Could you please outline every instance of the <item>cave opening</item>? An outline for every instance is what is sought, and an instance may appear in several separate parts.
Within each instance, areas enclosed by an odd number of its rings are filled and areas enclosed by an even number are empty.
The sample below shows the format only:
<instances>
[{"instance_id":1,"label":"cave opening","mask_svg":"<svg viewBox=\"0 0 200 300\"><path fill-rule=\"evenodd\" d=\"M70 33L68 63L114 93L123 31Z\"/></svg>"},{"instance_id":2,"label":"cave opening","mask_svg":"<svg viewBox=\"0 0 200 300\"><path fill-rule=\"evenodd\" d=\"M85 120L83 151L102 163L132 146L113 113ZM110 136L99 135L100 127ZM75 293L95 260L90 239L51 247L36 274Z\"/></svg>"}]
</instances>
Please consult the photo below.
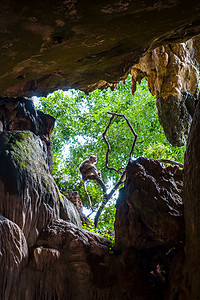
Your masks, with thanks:
<instances>
[{"instance_id":1,"label":"cave opening","mask_svg":"<svg viewBox=\"0 0 200 300\"><path fill-rule=\"evenodd\" d=\"M143 156L148 158L161 159L168 159L184 163L184 157L185 147L180 147L172 146L167 140L158 119L156 104L156 99L149 91L147 82L144 78L138 86L133 96L132 91L132 78L130 74L124 82L120 82L117 88L112 91L110 88L102 90L96 90L88 94L77 90L68 90L67 92L59 90L51 94L46 98L35 98L36 107L45 113L49 114L56 119L55 127L51 139L53 142L53 176L61 193L69 196L73 192L77 191L83 204L83 212L93 220L95 215L102 200L102 190L96 182L88 182L87 189L91 199L92 207L89 204L87 195L81 182L81 177L78 168L81 162L92 154L96 155L98 159L97 168L101 170L102 178L110 191L119 175L106 169L105 164L106 147L102 138L102 134L110 118L105 114L110 111L126 115L138 134L138 140L133 155L133 159ZM131 146L132 138L131 134L123 121L117 119L111 128L108 138L112 146L110 161L111 166L119 169L125 167L128 161L128 156ZM114 231L115 209L115 204L119 193L115 193L113 198L108 203L101 218L98 232L110 231ZM87 228L86 229L91 229L91 225Z\"/></svg>"},{"instance_id":2,"label":"cave opening","mask_svg":"<svg viewBox=\"0 0 200 300\"><path fill-rule=\"evenodd\" d=\"M134 278L138 276L138 287L143 286L145 291L144 299L149 297L156 300L173 290L177 274L170 275L176 267L183 273L183 266L178 259L174 262L176 256L184 257L185 238L183 204L183 170L177 165L163 165L157 159L167 159L184 163L185 142L187 138L198 95L197 85L198 71L190 59L191 70L187 65L177 70L185 76L182 82L165 80L171 73L168 63L164 67L164 71L153 66L153 71L144 68L144 59L148 66L149 54L129 71L131 72L113 91L109 88L101 90L97 89L87 94L79 90L58 91L40 98L35 108L27 98L1 98L1 160L0 171L3 192L8 195L6 204L1 201L2 225L11 226L7 219L13 221L13 230L22 236L20 255L24 258L19 270L23 270L23 264L29 267L34 266L35 270L40 271L46 266L48 273L51 260L55 262L54 267L57 272L67 270L68 263L77 275L77 255L82 254L78 264L83 265L83 274L92 274L93 279L86 275L86 283L92 286L96 285L105 292L108 280L113 280L109 292L117 299L117 294L130 278L131 283L126 290L125 299L129 299L129 293L141 296L141 288L135 289ZM122 185L118 194L109 202L100 219L98 230L94 229L93 223L89 223L83 207L88 208L87 214L96 213L102 200L102 191L97 183L90 182L87 186L92 203L91 209L78 169L81 162L92 154L98 157L97 165L107 186L111 188L119 175L106 169L105 164L106 147L101 136L109 122L108 112L124 114L129 120L138 136L132 160L127 162L133 138L125 123L117 117L108 131L108 138L112 149L109 164L117 169L126 167L126 179ZM171 47L161 48L150 52L155 61L161 56L164 61L171 62L174 69L174 61L169 59ZM184 53L188 58L189 44L185 44L174 47L174 51ZM117 277L124 271L123 286L116 287ZM75 260L71 251L72 258L66 259L67 252L75 247ZM178 283L178 288L182 294L183 278ZM21 271L18 278L22 278L28 273ZM192 86L188 85L188 77L193 82ZM75 280L80 286L79 274ZM69 280L71 275L65 275L65 280ZM173 124L166 123L166 116ZM78 241L76 246L71 234ZM169 84L167 92L163 88ZM29 255L31 263L26 263ZM114 275L115 265L118 269ZM26 218L27 211L30 217ZM63 264L61 268L60 258ZM185 59L183 55L181 62Z\"/></svg>"},{"instance_id":3,"label":"cave opening","mask_svg":"<svg viewBox=\"0 0 200 300\"><path fill-rule=\"evenodd\" d=\"M134 299L150 300L199 300L200 258L199 227L200 196L199 191L200 157L200 144L199 65L199 27L200 6L199 1L125 1L88 1L87 5L79 0L30 2L12 0L1 2L0 63L0 263L0 299L5 300L95 300L130 300ZM75 197L81 208L80 198L88 206L88 200L83 193L80 197L77 193L82 187L77 167L80 161L92 153L98 156L97 166L105 180L113 176L104 166L105 145L101 143L101 135L108 121L107 110L125 112L139 136L134 153L134 158L126 167L126 179L117 196L115 219L115 244L113 248L107 238L82 228L80 215L65 195ZM131 140L122 120L116 118L107 134L113 150L110 157L110 164L116 167L126 166L126 158ZM70 92L79 95L78 99L58 91L39 104L49 111L37 111L27 98L35 94L45 95L59 88L67 90L71 88L83 90L87 93L94 91L94 96L78 91ZM166 156L182 162L185 142L187 142L183 171L178 165L164 165L154 158ZM93 203L96 208L102 193L96 185L89 183L88 187ZM154 97L143 95L147 87L144 78L148 80L148 88ZM104 214L105 222L112 226L111 216ZM126 84L116 89L117 82L126 79ZM118 89L125 89L130 81L128 92L120 94ZM52 159L51 136L54 141L54 158ZM67 142L68 146L63 164L63 151ZM63 107L53 100L58 97ZM168 141L174 148L169 145L163 134L163 130ZM113 92L104 88L115 88ZM55 119L57 123L53 134ZM68 98L66 105L63 99ZM132 78L126 78L129 73Z\"/></svg>"}]
</instances>

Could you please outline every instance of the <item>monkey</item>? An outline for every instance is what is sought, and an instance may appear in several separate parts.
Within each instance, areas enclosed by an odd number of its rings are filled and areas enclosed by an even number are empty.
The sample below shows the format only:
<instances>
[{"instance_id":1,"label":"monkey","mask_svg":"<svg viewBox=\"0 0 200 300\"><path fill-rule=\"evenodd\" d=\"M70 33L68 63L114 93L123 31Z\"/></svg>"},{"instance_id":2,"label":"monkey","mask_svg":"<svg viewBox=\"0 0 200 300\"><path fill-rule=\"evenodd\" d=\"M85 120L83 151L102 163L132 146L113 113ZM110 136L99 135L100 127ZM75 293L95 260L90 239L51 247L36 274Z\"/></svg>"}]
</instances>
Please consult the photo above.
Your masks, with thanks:
<instances>
[{"instance_id":1,"label":"monkey","mask_svg":"<svg viewBox=\"0 0 200 300\"><path fill-rule=\"evenodd\" d=\"M97 161L97 157L93 155L92 154L89 158L84 160L79 166L79 170L82 176L82 180L84 181L84 188L88 198L91 207L91 205L92 205L90 197L87 191L86 184L87 179L89 179L89 176L93 175L93 177L97 179L97 178L101 178L101 172L97 170L97 169L96 165L95 165Z\"/></svg>"},{"instance_id":2,"label":"monkey","mask_svg":"<svg viewBox=\"0 0 200 300\"><path fill-rule=\"evenodd\" d=\"M100 172L101 171L97 171L97 169L96 165L95 165L97 161L97 157L93 155L92 155L87 159L86 159L80 164L79 169L80 172L82 176L83 181L86 181L88 178L88 176L93 175L100 177L101 177Z\"/></svg>"}]
</instances>

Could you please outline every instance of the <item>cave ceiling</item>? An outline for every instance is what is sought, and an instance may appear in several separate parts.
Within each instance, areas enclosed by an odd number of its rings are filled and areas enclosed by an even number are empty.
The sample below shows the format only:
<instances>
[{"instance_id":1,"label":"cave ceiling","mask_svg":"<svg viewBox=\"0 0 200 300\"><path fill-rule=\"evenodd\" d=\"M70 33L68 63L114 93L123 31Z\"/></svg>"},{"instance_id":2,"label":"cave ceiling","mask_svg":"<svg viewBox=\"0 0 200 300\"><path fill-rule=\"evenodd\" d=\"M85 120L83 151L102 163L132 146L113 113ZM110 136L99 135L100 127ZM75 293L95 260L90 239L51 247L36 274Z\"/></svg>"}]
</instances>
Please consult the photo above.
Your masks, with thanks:
<instances>
[{"instance_id":1,"label":"cave ceiling","mask_svg":"<svg viewBox=\"0 0 200 300\"><path fill-rule=\"evenodd\" d=\"M200 33L200 1L195 1L165 0L155 1L124 0L116 1L93 1L63 0L23 1L12 0L0 2L0 46L1 50L0 61L0 97L7 97L44 95L59 88L63 89L78 88L88 92L95 89L114 85L121 79L148 49L153 49L160 45L187 40Z\"/></svg>"}]
</instances>

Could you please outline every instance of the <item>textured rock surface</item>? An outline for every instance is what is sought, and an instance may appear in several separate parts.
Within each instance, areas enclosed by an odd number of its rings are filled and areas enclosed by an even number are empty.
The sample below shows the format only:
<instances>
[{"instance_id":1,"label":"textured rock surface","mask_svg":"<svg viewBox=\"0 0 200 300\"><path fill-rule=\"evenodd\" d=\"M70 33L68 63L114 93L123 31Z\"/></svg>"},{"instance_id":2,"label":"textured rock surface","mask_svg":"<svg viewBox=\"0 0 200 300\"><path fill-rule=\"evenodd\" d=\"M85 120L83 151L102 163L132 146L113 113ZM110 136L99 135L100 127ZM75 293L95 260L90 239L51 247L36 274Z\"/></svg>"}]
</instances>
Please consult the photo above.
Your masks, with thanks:
<instances>
[{"instance_id":1,"label":"textured rock surface","mask_svg":"<svg viewBox=\"0 0 200 300\"><path fill-rule=\"evenodd\" d=\"M39 234L48 223L52 221L52 219L58 218L59 212L59 193L51 174L49 170L47 150L39 137L29 131L8 131L0 134L0 212L7 218L19 225L23 232L27 240L29 246L33 245L36 241Z\"/></svg>"},{"instance_id":2,"label":"textured rock surface","mask_svg":"<svg viewBox=\"0 0 200 300\"><path fill-rule=\"evenodd\" d=\"M175 146L182 146L187 139L192 116L194 112L194 103L198 96L198 86L199 78L198 65L194 57L194 53L193 40L190 40L185 43L165 45L148 52L145 56L140 59L139 63L134 66L131 71L133 83L132 88L134 93L136 86L136 81L140 81L144 76L148 81L149 89L153 95L156 95L158 112L160 122L163 127L166 136L170 143ZM196 52L198 52L196 46Z\"/></svg>"},{"instance_id":3,"label":"textured rock surface","mask_svg":"<svg viewBox=\"0 0 200 300\"><path fill-rule=\"evenodd\" d=\"M168 300L181 299L185 299L188 292L183 268L185 259L183 248L185 239L182 196L183 190L183 172L177 167L165 167L154 159L146 159L141 157L129 164L127 170L127 178L124 188L121 189L118 201L116 206L117 210L115 223L116 237L115 250L122 250L122 255L128 254L125 260L128 259L130 266L132 261L131 258L135 255L136 260L133 264L145 278L147 286L143 287L145 293L140 293L141 300L145 299L146 293L150 288L155 294L148 299L163 299ZM133 285L129 287L131 292Z\"/></svg>"},{"instance_id":4,"label":"textured rock surface","mask_svg":"<svg viewBox=\"0 0 200 300\"><path fill-rule=\"evenodd\" d=\"M0 2L0 20L1 28L0 35L1 43L0 49L1 53L0 60L0 96L28 96L36 94L46 94L58 88L80 88L88 91L100 87L107 86L111 83L116 82L125 75L129 68L136 63L150 45L152 49L160 45L189 38L194 35L200 33L199 19L200 15L200 1L194 0L189 2L176 0L170 1L161 0L151 1L122 0L118 1L94 1L90 0L86 3L79 0L37 1L26 2L14 0Z\"/></svg>"},{"instance_id":5,"label":"textured rock surface","mask_svg":"<svg viewBox=\"0 0 200 300\"><path fill-rule=\"evenodd\" d=\"M200 238L199 240L200 232L200 192L199 194L200 184L199 178L200 170L200 134L199 136L200 128L200 107L199 103L198 103L193 120L185 158L184 186L185 192L185 215L186 237L186 244L185 248L186 258L186 271L187 275L186 279L188 291L189 291L188 295L187 300L191 299L195 300L199 299L200 266Z\"/></svg>"},{"instance_id":6,"label":"textured rock surface","mask_svg":"<svg viewBox=\"0 0 200 300\"><path fill-rule=\"evenodd\" d=\"M0 299L14 299L17 287L19 281L19 277L23 268L24 268L28 261L28 249L26 240L22 231L16 224L11 221L7 219L0 213L0 266L1 264L0 271Z\"/></svg>"},{"instance_id":7,"label":"textured rock surface","mask_svg":"<svg viewBox=\"0 0 200 300\"><path fill-rule=\"evenodd\" d=\"M127 249L121 253L108 253L109 241L95 234L80 229L68 222L57 220L41 234L30 256L29 262L21 275L19 286L16 295L16 300L24 300L27 294L30 300L39 299L43 299L43 295L45 294L46 299L69 299L92 300L101 299L105 300L138 299L146 300L150 299L159 300L163 294L164 286L163 282L159 282L161 276L158 274L151 274L151 264L147 266L144 258L146 254L138 253L133 249ZM155 254L154 256L154 266L155 264Z\"/></svg>"},{"instance_id":8,"label":"textured rock surface","mask_svg":"<svg viewBox=\"0 0 200 300\"><path fill-rule=\"evenodd\" d=\"M164 300L172 300L176 299L185 300L193 299L190 295L190 290L188 286L188 282L186 277L185 266L184 268L185 262L185 257L184 248L182 246L177 252L176 250L173 254L173 248L172 251L173 258L170 265L169 276L169 287L168 291L166 291L164 298Z\"/></svg>"},{"instance_id":9,"label":"textured rock surface","mask_svg":"<svg viewBox=\"0 0 200 300\"><path fill-rule=\"evenodd\" d=\"M102 237L80 229L70 223L61 220L55 222L42 233L35 246L34 253L29 262L21 277L18 296L17 299L22 300L26 299L24 295L29 295L29 300L42 299L45 293L45 299L102 299L103 295L106 299L111 299L108 294L106 297L106 289L109 294L111 289L106 287L102 288L95 286L94 269L98 269L102 263L105 255L108 251L109 241Z\"/></svg>"},{"instance_id":10,"label":"textured rock surface","mask_svg":"<svg viewBox=\"0 0 200 300\"><path fill-rule=\"evenodd\" d=\"M46 300L64 300L68 299L77 300L118 300L125 299L162 300L168 291L169 298L178 287L172 284L177 277L175 270L182 271L180 264L173 264L173 257L183 246L180 241L184 240L183 223L181 212L182 204L180 196L182 188L182 175L179 169L174 167L163 168L157 161L142 158L128 166L125 188L126 192L126 199L119 198L116 225L116 245L114 251L109 251L110 243L107 239L93 233L85 231L69 222L59 219L59 194L48 168L46 149L40 138L30 131L9 131L0 133L0 177L1 181L0 190L0 210L6 217L0 216L0 234L2 243L0 245L2 264L1 272L7 276L0 282L2 300L43 300L45 295ZM22 147L25 140L27 148ZM172 273L172 279L167 276ZM138 188L142 181L142 188ZM170 290L169 282L172 282ZM173 270L170 265L174 265Z\"/></svg>"},{"instance_id":11,"label":"textured rock surface","mask_svg":"<svg viewBox=\"0 0 200 300\"><path fill-rule=\"evenodd\" d=\"M0 216L0 253L1 269L0 296L1 300L85 299L178 300L199 300L200 264L199 225L199 189L200 157L199 141L200 107L196 111L187 150L185 170L185 203L186 237L185 257L183 251L184 245L180 243L184 238L181 196L181 176L176 168L161 168L159 164L151 165L129 166L127 182L118 202L116 229L116 249L114 253L108 253L109 241L84 231L68 222L59 220L59 193L48 170L51 169L48 151L49 131L41 133L40 129L51 128L52 120L42 128L45 121L41 115L30 108L31 114L27 113L27 103L24 99L0 100L0 211L6 217ZM195 98L196 84L196 72L191 61L192 52L190 47L176 46L170 43L186 40L200 32L200 1L125 1L87 1L87 5L80 1L21 1L12 0L0 2L1 44L0 96L28 96L36 94L46 94L58 88L81 88L87 91L111 85L121 79L149 48L153 49L163 44L168 45L153 51L155 65L149 71L156 70L151 74L149 82L151 89L157 96L161 123L165 128L168 139L179 145L183 143L189 126L188 110L191 114L193 109L190 105L190 98ZM170 68L170 77L167 68L171 61L174 68ZM165 83L173 80L176 88ZM182 61L185 52L188 64ZM32 132L9 131L26 129ZM32 120L36 117L42 120L38 123ZM16 107L20 108L21 114L16 113ZM173 125L166 124L166 117ZM198 49L198 38L194 47ZM141 187L139 193L137 184Z\"/></svg>"},{"instance_id":12,"label":"textured rock surface","mask_svg":"<svg viewBox=\"0 0 200 300\"><path fill-rule=\"evenodd\" d=\"M37 135L41 136L45 136L46 138L50 138L52 134L53 128L54 130L55 119L51 116L40 111L36 109L32 101L32 100L27 99L20 97L16 98L0 98L0 120L2 124L2 131L28 130L31 131Z\"/></svg>"},{"instance_id":13,"label":"textured rock surface","mask_svg":"<svg viewBox=\"0 0 200 300\"><path fill-rule=\"evenodd\" d=\"M32 101L21 97L22 98L12 98L0 99L0 132L12 131L21 130L29 130L38 135L46 148L47 146L48 158L48 164L51 172L53 167L52 154L52 144L50 140L52 134L53 128L54 130L55 119L51 116L40 111L36 109Z\"/></svg>"},{"instance_id":14,"label":"textured rock surface","mask_svg":"<svg viewBox=\"0 0 200 300\"><path fill-rule=\"evenodd\" d=\"M77 191L73 191L64 195L66 196L65 197L72 203L73 203L76 208L78 212L82 222L88 224L90 221L89 220L83 212L83 204L78 192Z\"/></svg>"},{"instance_id":15,"label":"textured rock surface","mask_svg":"<svg viewBox=\"0 0 200 300\"><path fill-rule=\"evenodd\" d=\"M72 222L72 223L81 228L82 228L82 225L80 215L75 205L63 195L62 194L62 198L60 202L60 218L64 220Z\"/></svg>"},{"instance_id":16,"label":"textured rock surface","mask_svg":"<svg viewBox=\"0 0 200 300\"><path fill-rule=\"evenodd\" d=\"M164 168L159 162L142 158L128 165L127 178L123 194L118 200L116 226L116 243L114 252L109 252L110 242L106 239L90 232L85 231L69 222L59 219L59 194L48 168L46 149L40 138L30 131L9 131L0 133L0 176L1 180L0 191L0 210L6 217L0 216L0 249L1 271L0 294L2 300L35 300L52 299L64 300L68 299L107 300L135 299L174 300L177 295L183 293L183 273L182 266L184 231L182 212L182 202L180 197L182 189L182 174L178 168L174 167ZM30 147L22 148L23 140ZM178 252L182 255L177 258Z\"/></svg>"},{"instance_id":17,"label":"textured rock surface","mask_svg":"<svg viewBox=\"0 0 200 300\"><path fill-rule=\"evenodd\" d=\"M115 225L116 235L116 248L121 250L127 247L132 247L139 250L160 246L171 247L177 243L184 240L184 230L183 205L181 196L183 187L182 180L182 171L177 167L165 167L160 163L155 160L141 157L127 165L127 179L124 188L120 190L120 195L116 207L117 208Z\"/></svg>"}]
</instances>

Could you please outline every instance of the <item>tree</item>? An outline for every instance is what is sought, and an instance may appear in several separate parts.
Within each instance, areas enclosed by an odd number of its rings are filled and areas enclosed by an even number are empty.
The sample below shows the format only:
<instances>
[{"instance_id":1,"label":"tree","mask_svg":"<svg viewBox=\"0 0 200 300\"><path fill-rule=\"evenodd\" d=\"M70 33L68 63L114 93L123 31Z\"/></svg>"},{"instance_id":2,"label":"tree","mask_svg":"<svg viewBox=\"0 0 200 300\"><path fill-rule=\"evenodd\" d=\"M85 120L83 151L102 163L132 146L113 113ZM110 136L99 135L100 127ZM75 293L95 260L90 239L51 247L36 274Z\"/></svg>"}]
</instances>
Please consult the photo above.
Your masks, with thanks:
<instances>
[{"instance_id":1,"label":"tree","mask_svg":"<svg viewBox=\"0 0 200 300\"><path fill-rule=\"evenodd\" d=\"M103 90L97 90L87 95L83 92L79 91L70 90L66 93L60 90L50 95L46 98L40 98L39 109L55 117L56 119L56 126L52 137L54 158L54 168L53 173L56 181L62 193L78 190L85 207L88 207L88 201L78 169L79 163L92 154L97 155L98 159L97 168L101 170L103 180L107 186L111 186L119 177L118 173L106 169L105 164L106 146L102 138L102 134L106 127L110 117L107 113L107 111L123 114L127 117L138 135L138 137L133 154L134 158L141 156L145 156L151 158L165 158L183 162L185 149L171 146L166 139L162 128L159 123L157 114L155 97L152 96L148 90L147 83L144 79L138 87L134 96L131 93L131 78L127 77L126 84L119 83L119 87L112 92L110 88ZM117 169L125 167L132 144L133 137L125 121L120 118L115 118L107 134L108 139L112 149L109 155L109 164ZM99 186L94 182L89 182L87 187L93 203L93 211L97 210L99 203L102 199L102 192Z\"/></svg>"}]
</instances>

